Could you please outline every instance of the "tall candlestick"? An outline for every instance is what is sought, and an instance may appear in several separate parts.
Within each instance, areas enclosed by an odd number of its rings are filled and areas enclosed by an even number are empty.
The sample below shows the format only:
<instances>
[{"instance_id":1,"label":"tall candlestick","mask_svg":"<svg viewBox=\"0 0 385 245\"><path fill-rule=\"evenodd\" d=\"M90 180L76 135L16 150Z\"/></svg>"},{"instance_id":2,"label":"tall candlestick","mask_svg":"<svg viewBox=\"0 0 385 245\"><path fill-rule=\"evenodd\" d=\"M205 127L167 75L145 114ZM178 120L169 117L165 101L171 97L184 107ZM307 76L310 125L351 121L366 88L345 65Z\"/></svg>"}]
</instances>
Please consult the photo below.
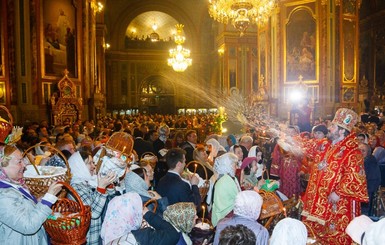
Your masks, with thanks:
<instances>
[{"instance_id":1,"label":"tall candlestick","mask_svg":"<svg viewBox=\"0 0 385 245\"><path fill-rule=\"evenodd\" d=\"M202 225L204 223L205 211L205 207L206 206L202 205Z\"/></svg>"}]
</instances>

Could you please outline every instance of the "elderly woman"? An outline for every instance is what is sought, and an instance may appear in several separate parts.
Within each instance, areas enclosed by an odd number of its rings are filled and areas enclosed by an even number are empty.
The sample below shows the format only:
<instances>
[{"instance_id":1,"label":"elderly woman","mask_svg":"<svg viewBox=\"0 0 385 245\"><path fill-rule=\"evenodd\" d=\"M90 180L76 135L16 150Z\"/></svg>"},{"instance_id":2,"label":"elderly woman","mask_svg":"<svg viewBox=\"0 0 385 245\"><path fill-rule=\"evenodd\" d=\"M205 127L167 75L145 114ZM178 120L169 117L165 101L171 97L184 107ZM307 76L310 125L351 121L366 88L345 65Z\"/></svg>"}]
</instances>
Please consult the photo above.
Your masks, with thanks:
<instances>
[{"instance_id":1,"label":"elderly woman","mask_svg":"<svg viewBox=\"0 0 385 245\"><path fill-rule=\"evenodd\" d=\"M90 227L87 234L87 244L99 244L100 231L102 222L102 215L107 199L106 187L114 182L116 176L114 172L110 172L104 176L100 175L95 175L95 166L90 151L77 151L68 159L72 174L71 185L77 192L85 205L90 205L92 214Z\"/></svg>"},{"instance_id":2,"label":"elderly woman","mask_svg":"<svg viewBox=\"0 0 385 245\"><path fill-rule=\"evenodd\" d=\"M193 159L198 162L202 164L206 169L207 173L207 178L210 179L210 178L213 174L213 166L208 161L208 155L203 145L197 145L197 146L193 152ZM200 166L198 166L196 170L196 172L201 178L205 178L205 174L204 169ZM191 168L194 166L190 165L190 171L195 171Z\"/></svg>"},{"instance_id":3,"label":"elderly woman","mask_svg":"<svg viewBox=\"0 0 385 245\"><path fill-rule=\"evenodd\" d=\"M290 218L289 217L283 219L277 223L277 224L274 228L270 241L270 245L306 245L307 241L307 237L308 235L306 226L300 221L296 219Z\"/></svg>"},{"instance_id":4,"label":"elderly woman","mask_svg":"<svg viewBox=\"0 0 385 245\"><path fill-rule=\"evenodd\" d=\"M143 204L152 199L156 199L158 203L157 213L162 214L168 205L168 201L167 198L163 198L155 191L149 190L150 185L151 187L149 174L145 168L137 168L129 172L127 172L124 180L126 192L134 192L139 194L142 200ZM152 206L148 208L152 209Z\"/></svg>"},{"instance_id":5,"label":"elderly woman","mask_svg":"<svg viewBox=\"0 0 385 245\"><path fill-rule=\"evenodd\" d=\"M235 174L236 166L238 159L236 155L232 153L226 153L216 158L214 167L216 172L218 173L218 178L214 186L212 214L212 223L215 227L219 220L231 214L234 206L236 196L241 190L237 179L235 178Z\"/></svg>"},{"instance_id":6,"label":"elderly woman","mask_svg":"<svg viewBox=\"0 0 385 245\"><path fill-rule=\"evenodd\" d=\"M186 234L190 233L195 224L197 218L196 211L194 203L190 202L181 202L172 205L168 207L164 213L164 219L173 225L176 230L179 231L180 235L179 241L175 245L191 245L192 243L191 238Z\"/></svg>"},{"instance_id":7,"label":"elderly woman","mask_svg":"<svg viewBox=\"0 0 385 245\"><path fill-rule=\"evenodd\" d=\"M0 240L0 244L22 244L35 245L48 244L46 234L42 225L51 213L51 205L57 201L56 195L60 192L62 185L54 183L49 187L48 192L44 195L42 199L38 201L29 191L23 180L23 173L25 169L24 160L21 153L15 146L1 146L0 153Z\"/></svg>"},{"instance_id":8,"label":"elderly woman","mask_svg":"<svg viewBox=\"0 0 385 245\"><path fill-rule=\"evenodd\" d=\"M150 244L165 245L176 244L179 239L179 235L172 225L157 215L149 211L146 207L142 208L142 201L138 193L128 192L111 200L108 206L104 222L103 223L101 233L101 237L103 241L103 245L118 244L124 245L133 244ZM143 218L153 227L141 228Z\"/></svg>"},{"instance_id":9,"label":"elderly woman","mask_svg":"<svg viewBox=\"0 0 385 245\"><path fill-rule=\"evenodd\" d=\"M225 148L221 145L220 144L216 139L212 138L211 138L206 141L206 145L208 146L208 149L210 153L208 157L208 161L211 163L213 163L218 154L222 152L222 153L226 152Z\"/></svg>"},{"instance_id":10,"label":"elderly woman","mask_svg":"<svg viewBox=\"0 0 385 245\"><path fill-rule=\"evenodd\" d=\"M220 234L222 230L229 226L235 226L240 224L245 226L252 230L256 237L256 244L261 245L265 244L266 245L268 244L269 234L266 228L257 222L260 214L263 201L262 197L255 191L251 190L243 191L238 194L235 201L234 210L234 216L230 218L225 218L219 221L217 225L215 238L214 239L214 245L217 245L219 242Z\"/></svg>"}]
</instances>

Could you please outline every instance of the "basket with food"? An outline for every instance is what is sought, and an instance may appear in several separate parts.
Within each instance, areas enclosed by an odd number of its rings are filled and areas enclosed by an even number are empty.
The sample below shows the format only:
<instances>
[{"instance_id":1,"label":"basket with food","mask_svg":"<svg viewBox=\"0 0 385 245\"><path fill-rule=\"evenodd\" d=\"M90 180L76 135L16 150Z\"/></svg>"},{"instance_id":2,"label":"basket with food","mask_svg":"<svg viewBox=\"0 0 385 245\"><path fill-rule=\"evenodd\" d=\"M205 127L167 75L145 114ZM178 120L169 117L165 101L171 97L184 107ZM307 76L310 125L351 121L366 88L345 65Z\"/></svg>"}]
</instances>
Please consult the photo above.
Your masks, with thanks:
<instances>
[{"instance_id":1,"label":"basket with food","mask_svg":"<svg viewBox=\"0 0 385 245\"><path fill-rule=\"evenodd\" d=\"M44 228L51 238L51 243L55 245L64 245L86 244L86 239L87 233L90 225L91 217L91 210L90 206L84 205L79 195L68 183L64 182L58 182L64 185L62 186L69 191L76 201L65 198L59 198L57 202L52 206L52 214L48 218L44 224Z\"/></svg>"},{"instance_id":2,"label":"basket with food","mask_svg":"<svg viewBox=\"0 0 385 245\"><path fill-rule=\"evenodd\" d=\"M13 118L11 114L7 108L5 106L1 105L0 104L0 109L1 109L7 113L8 120L5 119L0 116L0 143L7 143L6 140L8 136L11 132L13 128Z\"/></svg>"},{"instance_id":3,"label":"basket with food","mask_svg":"<svg viewBox=\"0 0 385 245\"><path fill-rule=\"evenodd\" d=\"M55 182L60 181L69 183L71 179L70 167L66 158L61 152L55 148L51 146L45 145L46 149L47 149L54 155L59 155L68 168L49 166L42 166L36 164L36 156L33 155L32 152L36 147L40 147L43 143L39 143L29 148L24 152L23 157L26 157L29 161L31 163L26 166L26 170L24 173L24 180L30 191L36 198L40 198L47 192L50 185ZM62 190L60 196L65 196L66 192Z\"/></svg>"},{"instance_id":4,"label":"basket with food","mask_svg":"<svg viewBox=\"0 0 385 245\"><path fill-rule=\"evenodd\" d=\"M132 155L133 145L134 141L131 135L123 132L115 132L109 139L105 145L100 148L98 152L94 156L94 161L97 165L96 169L98 173L105 174L111 171L115 173L117 177L121 178L125 174L126 168L128 164L132 159Z\"/></svg>"}]
</instances>

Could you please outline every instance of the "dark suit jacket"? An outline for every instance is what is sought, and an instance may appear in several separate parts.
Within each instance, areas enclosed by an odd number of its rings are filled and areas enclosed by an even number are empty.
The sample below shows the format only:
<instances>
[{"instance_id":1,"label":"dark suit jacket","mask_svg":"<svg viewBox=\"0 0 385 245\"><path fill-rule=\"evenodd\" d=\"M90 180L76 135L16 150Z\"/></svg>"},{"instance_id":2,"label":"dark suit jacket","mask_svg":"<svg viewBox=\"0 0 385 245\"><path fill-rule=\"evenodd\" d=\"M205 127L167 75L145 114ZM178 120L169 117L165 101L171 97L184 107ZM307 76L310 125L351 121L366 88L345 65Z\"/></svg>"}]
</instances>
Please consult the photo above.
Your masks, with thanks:
<instances>
[{"instance_id":1,"label":"dark suit jacket","mask_svg":"<svg viewBox=\"0 0 385 245\"><path fill-rule=\"evenodd\" d=\"M153 146L151 142L143 140L142 138L137 138L134 140L134 144L133 148L137 153L139 158L141 158L142 154L146 152L151 152L155 154Z\"/></svg>"},{"instance_id":2,"label":"dark suit jacket","mask_svg":"<svg viewBox=\"0 0 385 245\"><path fill-rule=\"evenodd\" d=\"M161 178L157 186L156 191L163 197L167 197L170 205L180 202L192 202L198 207L200 207L201 201L201 197L199 193L199 189L197 185L192 185L192 187L186 182L182 180L180 176L176 174L171 172L167 172L165 176Z\"/></svg>"}]
</instances>

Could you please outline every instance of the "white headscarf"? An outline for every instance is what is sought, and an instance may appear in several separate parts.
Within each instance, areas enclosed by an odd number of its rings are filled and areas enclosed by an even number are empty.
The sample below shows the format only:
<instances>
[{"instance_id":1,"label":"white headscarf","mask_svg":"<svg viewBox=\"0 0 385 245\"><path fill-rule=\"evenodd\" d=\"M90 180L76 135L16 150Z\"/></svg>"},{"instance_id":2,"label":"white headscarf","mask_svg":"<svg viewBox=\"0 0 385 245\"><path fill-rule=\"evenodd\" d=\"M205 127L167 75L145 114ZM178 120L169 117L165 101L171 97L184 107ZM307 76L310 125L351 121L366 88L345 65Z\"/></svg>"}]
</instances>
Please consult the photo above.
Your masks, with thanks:
<instances>
[{"instance_id":1,"label":"white headscarf","mask_svg":"<svg viewBox=\"0 0 385 245\"><path fill-rule=\"evenodd\" d=\"M385 240L385 218L382 218L382 219L378 221L373 223L370 225L365 233L362 244L365 245L380 245L384 244Z\"/></svg>"},{"instance_id":2,"label":"white headscarf","mask_svg":"<svg viewBox=\"0 0 385 245\"><path fill-rule=\"evenodd\" d=\"M86 182L93 187L97 188L97 176L95 175L92 176L90 172L82 158L79 152L74 152L68 160L72 175L71 184L80 183Z\"/></svg>"},{"instance_id":3,"label":"white headscarf","mask_svg":"<svg viewBox=\"0 0 385 245\"><path fill-rule=\"evenodd\" d=\"M287 217L289 218L285 218L278 222L273 231L270 241L270 245L306 245L307 241L307 230L305 225L300 221L296 219L291 218Z\"/></svg>"},{"instance_id":4,"label":"white headscarf","mask_svg":"<svg viewBox=\"0 0 385 245\"><path fill-rule=\"evenodd\" d=\"M211 145L211 151L208 157L211 163L213 160L217 155L219 151L223 151L226 152L226 151L223 146L221 146L219 142L215 139L214 138L210 138L206 143L207 145Z\"/></svg>"},{"instance_id":5,"label":"white headscarf","mask_svg":"<svg viewBox=\"0 0 385 245\"><path fill-rule=\"evenodd\" d=\"M262 205L263 201L262 197L255 191L253 190L247 190L245 191L239 192L236 197L234 208L234 214L242 216L248 219L250 219L255 221L259 218Z\"/></svg>"},{"instance_id":6,"label":"white headscarf","mask_svg":"<svg viewBox=\"0 0 385 245\"><path fill-rule=\"evenodd\" d=\"M248 157L257 157L257 148L259 153L260 152L262 151L257 147L259 146L252 146L249 151L248 153ZM258 162L257 165L257 172L255 173L256 177L258 177L262 176L263 172L263 164L262 162Z\"/></svg>"},{"instance_id":7,"label":"white headscarf","mask_svg":"<svg viewBox=\"0 0 385 245\"><path fill-rule=\"evenodd\" d=\"M227 174L233 177L235 176L235 172L233 166L233 164L238 162L238 157L233 153L226 153L216 158L215 161L214 168L218 175L222 175Z\"/></svg>"}]
</instances>

